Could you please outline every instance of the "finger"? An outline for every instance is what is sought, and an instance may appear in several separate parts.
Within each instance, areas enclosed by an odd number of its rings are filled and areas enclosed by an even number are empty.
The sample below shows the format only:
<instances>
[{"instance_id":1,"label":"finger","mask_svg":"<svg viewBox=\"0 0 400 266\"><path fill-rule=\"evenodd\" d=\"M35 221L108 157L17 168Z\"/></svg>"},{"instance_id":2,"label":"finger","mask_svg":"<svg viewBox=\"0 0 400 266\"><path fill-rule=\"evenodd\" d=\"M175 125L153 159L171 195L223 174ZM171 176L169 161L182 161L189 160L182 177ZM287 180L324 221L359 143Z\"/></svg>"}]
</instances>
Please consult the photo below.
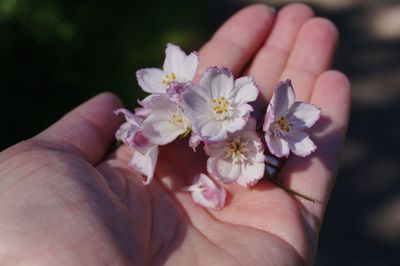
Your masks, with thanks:
<instances>
[{"instance_id":1,"label":"finger","mask_svg":"<svg viewBox=\"0 0 400 266\"><path fill-rule=\"evenodd\" d=\"M114 139L114 133L123 120L113 114L113 110L121 107L122 105L119 99L111 93L102 93L84 103L73 110L43 132L33 138L33 140L45 143L52 148L73 153L86 159L92 164L98 163L104 156Z\"/></svg>"},{"instance_id":2,"label":"finger","mask_svg":"<svg viewBox=\"0 0 400 266\"><path fill-rule=\"evenodd\" d=\"M307 21L302 27L298 35L283 72L280 76L280 80L289 78L291 80L296 92L297 99L303 101L308 101L315 83L316 79L321 73L329 68L332 60L338 37L338 33L336 28L333 23L326 19L322 18L314 18Z\"/></svg>"},{"instance_id":3,"label":"finger","mask_svg":"<svg viewBox=\"0 0 400 266\"><path fill-rule=\"evenodd\" d=\"M285 7L278 13L276 21L270 35L265 42L263 46L259 51L250 67L249 72L255 79L260 88L261 92L265 99L269 99L277 80L282 72L299 31L303 24L313 16L313 11L308 6L301 4L292 4Z\"/></svg>"},{"instance_id":4,"label":"finger","mask_svg":"<svg viewBox=\"0 0 400 266\"><path fill-rule=\"evenodd\" d=\"M228 68L232 71L234 75L237 75L253 55L267 36L273 24L274 18L274 14L273 10L265 5L257 4L259 5L252 5L241 10L224 23L218 31L213 36L202 48L199 53L200 60L200 64L198 72L198 76L202 73L207 66L223 66Z\"/></svg>"},{"instance_id":5,"label":"finger","mask_svg":"<svg viewBox=\"0 0 400 266\"><path fill-rule=\"evenodd\" d=\"M320 75L317 80L311 98L312 103L322 108L322 117L312 129L311 136L317 147L316 152L310 156L305 158L297 157L290 157L280 173L280 177L283 182L295 190L313 198L317 203L313 203L301 200L304 206L312 216L316 218L315 223L318 230L322 219L330 194L335 178L340 153L343 143L347 127L350 108L350 85L348 80L342 73L335 71L327 71Z\"/></svg>"}]
</instances>

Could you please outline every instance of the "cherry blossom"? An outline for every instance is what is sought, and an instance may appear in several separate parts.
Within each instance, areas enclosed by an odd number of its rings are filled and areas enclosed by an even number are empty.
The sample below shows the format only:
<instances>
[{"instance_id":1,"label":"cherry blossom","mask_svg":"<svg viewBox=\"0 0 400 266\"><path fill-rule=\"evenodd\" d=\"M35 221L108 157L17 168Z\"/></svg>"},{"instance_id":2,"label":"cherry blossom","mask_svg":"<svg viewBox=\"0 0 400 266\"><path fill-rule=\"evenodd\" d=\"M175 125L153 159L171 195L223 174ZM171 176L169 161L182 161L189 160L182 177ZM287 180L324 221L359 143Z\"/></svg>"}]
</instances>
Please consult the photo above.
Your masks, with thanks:
<instances>
[{"instance_id":1,"label":"cherry blossom","mask_svg":"<svg viewBox=\"0 0 400 266\"><path fill-rule=\"evenodd\" d=\"M163 69L153 68L147 68L138 70L136 74L139 85L145 92L159 94L166 94L167 90L188 82L192 81L196 73L199 61L197 53L193 52L187 56L181 49L181 48L173 44L169 43L165 51L166 55L165 60L163 65ZM175 94L174 89L170 93Z\"/></svg>"},{"instance_id":2,"label":"cherry blossom","mask_svg":"<svg viewBox=\"0 0 400 266\"><path fill-rule=\"evenodd\" d=\"M184 134L190 131L191 127L190 121L179 107L165 95L158 95L151 98L142 109L140 112L146 114L146 116L143 121L142 126L143 135L153 143L159 145L164 145L173 141L180 135Z\"/></svg>"},{"instance_id":3,"label":"cherry blossom","mask_svg":"<svg viewBox=\"0 0 400 266\"><path fill-rule=\"evenodd\" d=\"M254 101L258 95L258 89L252 77L248 76L242 77L234 80L232 73L226 68L211 67L206 69L201 78L199 85L192 85L182 94L182 105L186 115L188 116L192 123L193 131L197 133L204 142L217 142L226 139L228 132L232 133L241 129L245 126L253 107L247 103Z\"/></svg>"},{"instance_id":4,"label":"cherry blossom","mask_svg":"<svg viewBox=\"0 0 400 266\"><path fill-rule=\"evenodd\" d=\"M240 185L245 186L254 185L263 177L265 168L264 160L265 158L263 146L260 139L255 130L256 128L256 123L255 119L249 119L247 125L241 130L233 133L229 133L227 139L218 143L206 144L205 149L206 154L210 156L207 162L207 169L209 173L215 176L225 183L228 184L236 181Z\"/></svg>"},{"instance_id":5,"label":"cherry blossom","mask_svg":"<svg viewBox=\"0 0 400 266\"><path fill-rule=\"evenodd\" d=\"M265 132L265 139L268 147L271 153L278 157L288 157L290 152L290 151L299 156L305 157L312 153L316 148L316 146L305 131L307 129L313 126L320 117L321 110L317 106L303 102L295 101L295 93L290 80L288 78L287 80L278 82L277 86L268 107L263 128Z\"/></svg>"}]
</instances>

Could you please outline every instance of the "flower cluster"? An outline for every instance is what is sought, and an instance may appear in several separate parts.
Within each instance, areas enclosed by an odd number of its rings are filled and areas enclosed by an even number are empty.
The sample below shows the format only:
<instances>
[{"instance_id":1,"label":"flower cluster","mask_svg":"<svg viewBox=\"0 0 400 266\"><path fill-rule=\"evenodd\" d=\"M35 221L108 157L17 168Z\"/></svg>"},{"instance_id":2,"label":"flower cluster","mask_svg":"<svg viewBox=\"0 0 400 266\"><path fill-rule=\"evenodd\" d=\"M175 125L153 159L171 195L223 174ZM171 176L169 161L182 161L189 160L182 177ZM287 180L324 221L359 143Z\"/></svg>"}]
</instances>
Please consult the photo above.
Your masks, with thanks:
<instances>
[{"instance_id":1,"label":"flower cluster","mask_svg":"<svg viewBox=\"0 0 400 266\"><path fill-rule=\"evenodd\" d=\"M168 144L180 136L190 136L188 145L195 151L200 142L204 144L204 150L208 157L207 170L211 177L226 184L236 183L242 186L253 186L264 176L265 166L264 144L260 134L264 135L266 146L271 153L278 157L288 157L291 150L297 156L307 156L317 148L304 130L314 125L320 116L320 109L314 105L295 101L295 94L290 80L282 81L278 83L266 113L262 132L257 132L257 121L250 116L254 108L250 103L255 101L260 93L255 81L250 75L235 79L227 68L211 67L206 68L197 85L193 82L200 60L196 51L188 55L175 45L168 43L163 69L149 68L138 70L136 74L139 86L151 95L138 102L140 106L133 113L125 109L117 109L114 114L124 114L126 121L116 132L116 138L123 142L135 151L130 165L146 177L144 184L150 184L153 178L158 156L158 146ZM224 189L220 187L208 176L200 172L194 179L193 185L187 187L186 191L191 192L195 202L209 209L219 209L224 206L226 193Z\"/></svg>"}]
</instances>

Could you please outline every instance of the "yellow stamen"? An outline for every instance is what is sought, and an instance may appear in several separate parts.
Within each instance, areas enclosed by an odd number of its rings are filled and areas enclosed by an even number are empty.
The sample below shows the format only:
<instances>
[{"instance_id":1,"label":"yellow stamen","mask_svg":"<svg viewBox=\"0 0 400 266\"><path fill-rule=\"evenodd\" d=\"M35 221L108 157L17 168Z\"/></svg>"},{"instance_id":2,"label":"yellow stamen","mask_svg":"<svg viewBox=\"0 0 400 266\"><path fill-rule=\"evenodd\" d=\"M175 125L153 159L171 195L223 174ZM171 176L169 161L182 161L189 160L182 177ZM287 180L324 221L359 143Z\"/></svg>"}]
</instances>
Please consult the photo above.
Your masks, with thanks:
<instances>
[{"instance_id":1,"label":"yellow stamen","mask_svg":"<svg viewBox=\"0 0 400 266\"><path fill-rule=\"evenodd\" d=\"M214 104L213 111L217 114L221 115L227 113L229 109L229 103L226 98L222 96L218 99L213 99L212 102Z\"/></svg>"},{"instance_id":2,"label":"yellow stamen","mask_svg":"<svg viewBox=\"0 0 400 266\"><path fill-rule=\"evenodd\" d=\"M164 79L161 80L163 81L161 81L164 86L168 87L170 84L171 83L175 81L176 79L176 74L173 72L171 72L171 74L166 73L168 74L166 74Z\"/></svg>"},{"instance_id":3,"label":"yellow stamen","mask_svg":"<svg viewBox=\"0 0 400 266\"><path fill-rule=\"evenodd\" d=\"M275 122L282 131L289 132L293 125L294 124L291 124L287 118L283 116L280 116L282 117L278 117L280 118Z\"/></svg>"}]
</instances>

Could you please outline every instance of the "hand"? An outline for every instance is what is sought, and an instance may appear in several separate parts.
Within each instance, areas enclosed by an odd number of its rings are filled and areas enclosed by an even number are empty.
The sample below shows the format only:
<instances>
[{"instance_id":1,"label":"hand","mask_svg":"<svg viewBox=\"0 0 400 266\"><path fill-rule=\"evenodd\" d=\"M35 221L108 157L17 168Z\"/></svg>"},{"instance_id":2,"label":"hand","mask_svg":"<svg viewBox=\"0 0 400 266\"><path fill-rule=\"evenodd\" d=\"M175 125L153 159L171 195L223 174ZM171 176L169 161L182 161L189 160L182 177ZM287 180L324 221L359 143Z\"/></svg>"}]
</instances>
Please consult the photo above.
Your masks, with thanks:
<instances>
[{"instance_id":1,"label":"hand","mask_svg":"<svg viewBox=\"0 0 400 266\"><path fill-rule=\"evenodd\" d=\"M112 94L101 94L78 107L49 128L31 139L15 145L0 154L0 248L1 262L10 265L29 263L43 265L143 265L157 264L180 265L281 265L312 264L317 246L319 230L334 180L339 154L347 127L350 103L349 82L343 74L329 69L337 36L336 28L327 20L313 17L312 11L304 5L295 4L284 7L277 15L266 6L256 5L245 8L229 19L200 51L201 66L199 73L207 66L214 65L229 67L236 76L244 71L254 76L265 98L270 98L276 80L287 78L292 80L298 99L321 106L323 116L311 136L319 148L314 154L306 158L291 156L281 171L279 178L284 184L316 200L314 204L289 194L265 179L251 189L232 185L225 187L231 195L225 208L220 211L211 212L196 205L189 194L180 189L190 184L195 173L204 171L206 156L201 152L193 153L186 142L176 142L161 148L155 179L149 186L142 186L143 178L127 165L133 153L124 145L108 156L114 133L122 121L111 113L122 105Z\"/></svg>"}]
</instances>

